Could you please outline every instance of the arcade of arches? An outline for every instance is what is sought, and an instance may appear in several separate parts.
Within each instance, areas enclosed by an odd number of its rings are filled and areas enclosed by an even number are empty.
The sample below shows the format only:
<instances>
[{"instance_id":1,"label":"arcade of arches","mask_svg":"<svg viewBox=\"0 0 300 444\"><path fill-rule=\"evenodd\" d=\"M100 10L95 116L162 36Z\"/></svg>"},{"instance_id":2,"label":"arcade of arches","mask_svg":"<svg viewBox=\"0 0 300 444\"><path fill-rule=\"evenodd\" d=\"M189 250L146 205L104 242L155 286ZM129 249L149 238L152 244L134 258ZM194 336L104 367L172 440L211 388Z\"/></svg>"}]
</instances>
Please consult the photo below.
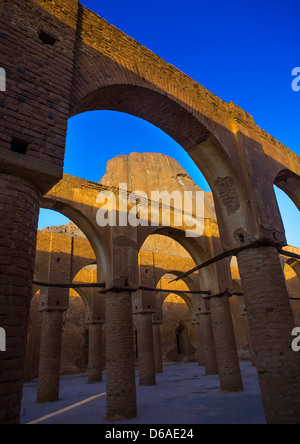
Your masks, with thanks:
<instances>
[{"instance_id":1,"label":"arcade of arches","mask_svg":"<svg viewBox=\"0 0 300 444\"><path fill-rule=\"evenodd\" d=\"M299 269L297 260L278 254L281 248L300 253L288 245L273 185L282 189L300 209L300 170L299 157L256 125L253 117L233 103L225 103L187 76L74 0L27 0L2 0L0 4L0 37L1 63L7 74L7 91L1 92L0 167L0 326L5 329L7 338L6 351L0 353L0 423L19 423L24 378L39 375L38 402L52 401L58 398L60 373L72 373L88 366L90 382L98 380L106 367L107 419L136 417L137 413L135 366L138 361L140 385L155 385L156 372L162 371L162 360L197 359L209 374L219 374L221 391L239 391L243 389L239 359L251 359L256 366L267 423L300 423L300 355L291 349L291 333L299 321ZM149 154L148 162L160 172L141 181L133 171L150 171L144 157L134 154L128 164L134 165L131 172L122 167L123 156L114 160L119 178L109 164L106 176L97 184L63 174L64 153L68 118L92 110L114 110L140 117L157 126L181 145L204 175L213 193L204 194L203 231L201 237L186 237L187 226L141 224L137 227L129 226L100 227L97 223L97 196L102 192L118 195L118 183L128 183L128 191L141 190L181 191L198 189L183 169L159 154ZM36 232L40 207L61 212L78 226L84 237L52 232ZM60 283L103 283L102 287L76 288L77 296L67 288L33 286L33 282ZM228 257L183 278L184 273L224 252L236 251L236 259ZM121 217L124 206L119 199L116 213ZM72 351L68 346L70 336L77 337ZM176 209L170 206L171 221L175 221ZM169 284L169 276L183 277L178 281ZM158 205L160 218L167 209ZM151 203L144 199L143 204L147 209Z\"/></svg>"}]
</instances>

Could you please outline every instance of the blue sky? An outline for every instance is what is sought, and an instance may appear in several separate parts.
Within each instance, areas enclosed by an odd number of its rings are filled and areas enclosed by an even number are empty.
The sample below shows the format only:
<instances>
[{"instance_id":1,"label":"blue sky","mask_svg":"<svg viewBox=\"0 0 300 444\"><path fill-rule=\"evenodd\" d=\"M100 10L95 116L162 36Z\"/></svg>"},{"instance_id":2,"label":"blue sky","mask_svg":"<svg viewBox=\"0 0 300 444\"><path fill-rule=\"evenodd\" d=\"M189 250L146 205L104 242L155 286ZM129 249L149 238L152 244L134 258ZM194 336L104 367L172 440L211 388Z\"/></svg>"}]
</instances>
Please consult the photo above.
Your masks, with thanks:
<instances>
[{"instance_id":1,"label":"blue sky","mask_svg":"<svg viewBox=\"0 0 300 444\"><path fill-rule=\"evenodd\" d=\"M267 0L221 1L188 0L184 2L176 0L154 0L150 2L111 0L104 2L97 0L80 0L83 4L181 70L226 102L233 101L253 116L257 124L294 151L300 155L300 129L299 118L300 92L295 92L291 89L293 68L300 66L299 29L300 3L289 0L277 2ZM158 129L143 120L120 113L100 111L73 117L69 122L64 172L98 182L105 173L106 161L120 154L128 154L133 151L144 152L161 152L176 158L199 185L207 191L208 187L201 174L179 145ZM299 212L293 204L281 191L277 195L289 243L300 247ZM42 210L39 228L68 222L60 215Z\"/></svg>"}]
</instances>

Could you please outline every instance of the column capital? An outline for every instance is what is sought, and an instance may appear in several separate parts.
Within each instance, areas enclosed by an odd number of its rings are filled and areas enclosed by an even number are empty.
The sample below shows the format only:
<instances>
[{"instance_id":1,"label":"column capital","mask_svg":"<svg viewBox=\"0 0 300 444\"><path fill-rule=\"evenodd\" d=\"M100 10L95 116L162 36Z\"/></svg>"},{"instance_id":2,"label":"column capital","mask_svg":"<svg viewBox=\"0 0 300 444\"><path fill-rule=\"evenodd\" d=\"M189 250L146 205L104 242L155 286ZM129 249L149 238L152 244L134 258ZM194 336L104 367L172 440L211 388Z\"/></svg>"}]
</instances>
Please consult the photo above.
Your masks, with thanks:
<instances>
[{"instance_id":1,"label":"column capital","mask_svg":"<svg viewBox=\"0 0 300 444\"><path fill-rule=\"evenodd\" d=\"M150 309L140 309L139 311L139 309L135 311L134 310L133 315L146 314L153 314L157 311L156 310Z\"/></svg>"},{"instance_id":2,"label":"column capital","mask_svg":"<svg viewBox=\"0 0 300 444\"><path fill-rule=\"evenodd\" d=\"M90 320L86 322L86 326L95 325L104 325L105 323L105 321L103 320Z\"/></svg>"},{"instance_id":3,"label":"column capital","mask_svg":"<svg viewBox=\"0 0 300 444\"><path fill-rule=\"evenodd\" d=\"M64 312L68 311L69 307L69 306L45 305L40 307L39 310L40 313L47 312Z\"/></svg>"},{"instance_id":4,"label":"column capital","mask_svg":"<svg viewBox=\"0 0 300 444\"><path fill-rule=\"evenodd\" d=\"M158 321L156 320L152 322L154 326L155 325L162 325L163 323L163 321Z\"/></svg>"},{"instance_id":5,"label":"column capital","mask_svg":"<svg viewBox=\"0 0 300 444\"><path fill-rule=\"evenodd\" d=\"M109 287L99 291L100 295L101 293L105 294L110 292L119 293L117 292L121 293L123 292L132 293L136 292L140 289L138 288L132 288L128 286L121 286L116 283L113 282Z\"/></svg>"},{"instance_id":6,"label":"column capital","mask_svg":"<svg viewBox=\"0 0 300 444\"><path fill-rule=\"evenodd\" d=\"M209 300L215 298L232 297L232 293L229 291L223 291L225 292L214 294L212 294L208 296L205 296L204 299L208 299Z\"/></svg>"}]
</instances>

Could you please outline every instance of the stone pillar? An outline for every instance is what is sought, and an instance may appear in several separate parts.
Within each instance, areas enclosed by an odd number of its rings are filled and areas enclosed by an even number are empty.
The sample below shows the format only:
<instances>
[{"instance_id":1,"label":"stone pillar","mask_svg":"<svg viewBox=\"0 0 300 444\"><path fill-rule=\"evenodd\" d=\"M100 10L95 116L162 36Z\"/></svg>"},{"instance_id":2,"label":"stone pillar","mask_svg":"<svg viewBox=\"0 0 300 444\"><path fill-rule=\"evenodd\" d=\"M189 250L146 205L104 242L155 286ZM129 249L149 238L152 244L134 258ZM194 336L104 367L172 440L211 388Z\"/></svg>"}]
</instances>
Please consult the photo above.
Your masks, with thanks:
<instances>
[{"instance_id":1,"label":"stone pillar","mask_svg":"<svg viewBox=\"0 0 300 444\"><path fill-rule=\"evenodd\" d=\"M237 255L249 324L250 332L254 350L256 354L256 363L266 417L268 424L287 424L300 423L300 354L293 352L291 346L292 338L291 334L295 325L284 275L278 252L275 248L262 246L254 249L248 249L241 252Z\"/></svg>"},{"instance_id":2,"label":"stone pillar","mask_svg":"<svg viewBox=\"0 0 300 444\"><path fill-rule=\"evenodd\" d=\"M197 317L199 317L199 321L196 321L192 323L194 326L195 337L196 343L196 352L198 364L200 367L205 366L205 361L204 352L203 348L204 348L203 340L201 332L200 319L199 315L201 314L199 313L198 312Z\"/></svg>"},{"instance_id":3,"label":"stone pillar","mask_svg":"<svg viewBox=\"0 0 300 444\"><path fill-rule=\"evenodd\" d=\"M91 323L87 326L89 326L89 354L88 361L89 359L88 366L88 382L91 383L98 382L102 381L102 326L105 322L99 322L97 323Z\"/></svg>"},{"instance_id":4,"label":"stone pillar","mask_svg":"<svg viewBox=\"0 0 300 444\"><path fill-rule=\"evenodd\" d=\"M107 363L106 368L107 402L107 420L118 420L127 419L135 417L137 413L135 375L135 361L133 331L132 318L132 302L131 291L124 289L112 289L106 292L106 359Z\"/></svg>"},{"instance_id":5,"label":"stone pillar","mask_svg":"<svg viewBox=\"0 0 300 444\"><path fill-rule=\"evenodd\" d=\"M0 327L6 331L6 352L0 352L0 366L1 370L0 389L0 424L19 424L24 373L29 311L31 296L35 254L37 227L41 195L30 182L15 175L0 173Z\"/></svg>"},{"instance_id":6,"label":"stone pillar","mask_svg":"<svg viewBox=\"0 0 300 444\"><path fill-rule=\"evenodd\" d=\"M88 382L91 383L102 381L103 361L103 337L102 339L103 326L105 323L105 294L99 292L99 289L91 289L90 291L91 297L86 308L86 324L89 330L89 341L88 372ZM101 282L101 275L97 276L97 270L93 270L91 282L93 283L97 282ZM96 279L99 278L99 281Z\"/></svg>"},{"instance_id":7,"label":"stone pillar","mask_svg":"<svg viewBox=\"0 0 300 444\"><path fill-rule=\"evenodd\" d=\"M140 386L148 386L156 384L155 359L154 352L153 327L152 320L152 312L140 312L136 314L137 331L138 351L139 379Z\"/></svg>"},{"instance_id":8,"label":"stone pillar","mask_svg":"<svg viewBox=\"0 0 300 444\"><path fill-rule=\"evenodd\" d=\"M61 356L63 313L69 309L69 289L59 289L52 287L42 287L40 291L39 310L42 314L42 328L40 348L40 356L39 377L37 403L56 402L59 398L60 372ZM72 244L71 239L67 241L68 250L64 248L64 253L61 249L61 238L54 233L50 233L50 240L47 255L45 259L47 274L44 279L50 284L61 283L65 281L65 276L71 277L71 261ZM69 254L65 254L67 250Z\"/></svg>"},{"instance_id":9,"label":"stone pillar","mask_svg":"<svg viewBox=\"0 0 300 444\"><path fill-rule=\"evenodd\" d=\"M63 314L61 310L52 311L46 309L42 314L42 326L40 351L39 375L38 386L37 403L43 403L58 401L59 397L60 377L61 352L62 336Z\"/></svg>"},{"instance_id":10,"label":"stone pillar","mask_svg":"<svg viewBox=\"0 0 300 444\"><path fill-rule=\"evenodd\" d=\"M220 378L221 390L224 392L235 392L242 391L243 387L239 362L236 342L229 300L229 294L225 293L224 294L211 297L210 302L212 325L218 366L218 370Z\"/></svg>"},{"instance_id":11,"label":"stone pillar","mask_svg":"<svg viewBox=\"0 0 300 444\"><path fill-rule=\"evenodd\" d=\"M208 309L200 314L200 334L203 339L203 349L206 375L218 375L218 366L217 362L215 345L213 332L211 318L211 314Z\"/></svg>"},{"instance_id":12,"label":"stone pillar","mask_svg":"<svg viewBox=\"0 0 300 444\"><path fill-rule=\"evenodd\" d=\"M161 342L161 322L154 322L153 325L153 331L154 349L155 369L156 373L163 373L162 351Z\"/></svg>"},{"instance_id":13,"label":"stone pillar","mask_svg":"<svg viewBox=\"0 0 300 444\"><path fill-rule=\"evenodd\" d=\"M252 343L250 332L248 318L247 313L246 311L241 314L245 317L244 318L245 326L247 334L248 341L250 354L252 365L252 366L256 366L256 361L255 354Z\"/></svg>"}]
</instances>

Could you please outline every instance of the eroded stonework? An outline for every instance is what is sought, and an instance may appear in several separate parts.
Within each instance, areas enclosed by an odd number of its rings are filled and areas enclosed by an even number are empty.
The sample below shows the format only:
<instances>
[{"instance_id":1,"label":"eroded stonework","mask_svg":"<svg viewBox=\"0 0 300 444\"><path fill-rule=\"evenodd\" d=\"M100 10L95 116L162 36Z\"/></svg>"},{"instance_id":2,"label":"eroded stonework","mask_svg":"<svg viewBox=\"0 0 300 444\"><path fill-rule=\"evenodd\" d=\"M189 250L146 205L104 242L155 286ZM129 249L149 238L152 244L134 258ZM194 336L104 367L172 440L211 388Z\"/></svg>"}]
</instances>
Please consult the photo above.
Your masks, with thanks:
<instances>
[{"instance_id":1,"label":"eroded stonework","mask_svg":"<svg viewBox=\"0 0 300 444\"><path fill-rule=\"evenodd\" d=\"M34 248L36 241L39 209L41 205L66 213L85 233L93 248L98 266L98 279L105 282L106 332L107 378L107 415L108 419L131 418L137 414L132 313L134 309L147 344L159 351L159 324L155 324L155 335L152 341L150 312L156 309L148 292L138 293L139 281L138 251L153 230L136 230L131 227L99 230L95 223L95 198L104 186L63 175L67 124L70 117L92 110L110 110L128 113L146 120L160 128L181 145L205 176L213 194L217 221L205 220L203 242L188 240L174 226L160 227L155 234L166 235L180 242L197 264L224 252L236 250L238 264L264 408L268 423L299 423L300 414L299 385L300 354L290 352L291 331L295 326L279 252L286 244L284 228L273 187L276 183L300 208L300 157L257 126L253 117L232 102L226 103L183 73L82 5L76 0L3 0L0 6L0 38L1 66L7 74L6 91L1 92L0 169L0 196L3 209L0 213L0 263L1 269L0 292L1 303L0 324L7 332L7 352L1 353L0 423L19 423L31 292L34 269ZM199 330L205 338L206 372L215 372L218 364L223 386L238 390L239 385L237 368L234 388L230 383L230 357L234 351L232 333L225 348L216 343L216 354L212 353L214 336L219 337L215 327L220 321L229 330L228 304L221 299L230 295L232 282L228 261L224 260L202 271L199 287L210 293L211 299L219 297L221 301L198 301L196 317L201 318ZM43 316L45 320L44 331L62 331L64 305L55 305L60 301L49 291L49 299L45 294ZM153 360L159 365L158 354L143 348L140 352L141 383L154 383ZM51 361L55 374L53 381L59 381L59 360L55 348L59 338L53 335ZM93 342L95 348L99 342L101 314L93 322ZM230 184L218 191L218 178L231 178ZM40 364L47 377L46 353ZM45 383L40 397L45 400L48 395ZM188 183L181 171L177 182ZM91 371L98 370L99 363L93 361Z\"/></svg>"},{"instance_id":2,"label":"eroded stonework","mask_svg":"<svg viewBox=\"0 0 300 444\"><path fill-rule=\"evenodd\" d=\"M161 361L185 361L198 359L197 344L197 300L187 293L174 293L174 289L179 292L190 291L197 287L198 273L193 274L188 280L169 284L170 280L182 273L195 267L195 262L185 248L171 238L157 234L148 237L142 246L139 255L139 267L142 281L144 276L149 287L165 290L172 289L169 293L158 293L156 299L158 305L152 321L161 323ZM66 275L73 275L73 283L95 283L97 279L95 255L84 233L71 221L67 226L49 227L38 233L35 277L40 281L48 281L47 274L49 267L49 255L53 255L52 261L59 263L60 276L51 275L51 282L61 282ZM159 155L161 162L157 163L153 154L144 154L133 153L129 156L119 156L108 163L107 172L100 183L108 187L116 187L131 176L131 188L151 193L151 186L158 189L160 182L163 190L178 191L189 191L199 189L175 160L163 155ZM99 314L104 323L104 310L96 312L93 303L94 294L92 289L81 289L79 293L71 289L69 293L69 307L63 318L61 375L84 372L88 367L88 356L90 319L96 319ZM253 359L253 351L249 336L249 329L244 300L242 296L233 295L230 299L231 311L239 359ZM32 301L26 372L27 380L38 377L38 363L41 321L37 301L41 297L39 290ZM286 266L285 270L290 296L296 298L299 293L299 279L291 267ZM242 286L236 259L231 262L232 290L242 294ZM213 199L210 193L206 193L205 216L215 218ZM138 366L137 322L133 316L136 360ZM105 324L102 339L102 366L101 371L105 369ZM300 306L295 301L291 301L295 318L300 320ZM71 249L73 259L69 260ZM144 175L145 168L148 176Z\"/></svg>"}]
</instances>

